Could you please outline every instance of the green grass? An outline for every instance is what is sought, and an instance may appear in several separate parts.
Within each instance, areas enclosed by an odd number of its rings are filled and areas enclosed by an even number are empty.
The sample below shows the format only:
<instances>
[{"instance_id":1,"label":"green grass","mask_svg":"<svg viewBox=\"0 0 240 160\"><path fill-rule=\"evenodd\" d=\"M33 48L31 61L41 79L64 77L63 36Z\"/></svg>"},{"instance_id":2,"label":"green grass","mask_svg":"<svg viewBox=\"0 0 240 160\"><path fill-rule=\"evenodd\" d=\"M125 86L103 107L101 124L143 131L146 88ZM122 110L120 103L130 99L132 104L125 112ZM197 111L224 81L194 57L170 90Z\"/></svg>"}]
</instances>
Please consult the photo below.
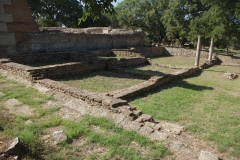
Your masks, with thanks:
<instances>
[{"instance_id":1,"label":"green grass","mask_svg":"<svg viewBox=\"0 0 240 160\"><path fill-rule=\"evenodd\" d=\"M162 67L151 65L145 65L147 66L135 67L131 67L126 69L130 71L135 71L148 74L153 75L163 75L171 73L178 71L177 70L169 68Z\"/></svg>"},{"instance_id":2,"label":"green grass","mask_svg":"<svg viewBox=\"0 0 240 160\"><path fill-rule=\"evenodd\" d=\"M239 67L221 66L217 66L206 70L204 70L200 76L182 80L175 81L166 88L144 96L131 102L132 105L136 105L145 113L152 115L156 119L169 121L178 123L186 126L189 131L198 134L215 143L221 152L228 152L235 156L240 157L240 114L239 110L240 94L240 78L234 80L224 79L222 77L223 73L228 72L236 73L240 75Z\"/></svg>"},{"instance_id":3,"label":"green grass","mask_svg":"<svg viewBox=\"0 0 240 160\"><path fill-rule=\"evenodd\" d=\"M55 113L62 107L59 106L47 108L43 108L40 106L50 100L54 100L54 99L45 95L38 93L37 90L30 88L26 88L25 86L6 79L0 75L1 82L8 84L14 84L15 86L10 85L0 89L5 95L0 96L0 125L4 130L5 134L12 138L19 137L22 142L31 150L23 159L70 159L74 160L83 159L130 159L134 160L149 159L158 159L171 153L160 143L152 141L145 137L140 135L133 131L127 131L120 127L115 126L113 122L104 117L98 117L86 116L78 121L74 121L63 119ZM12 98L16 98L24 105L28 105L34 109L34 115L30 116L16 115L10 115L2 104L7 100ZM41 137L47 134L51 134L46 131L51 128L61 126L68 137L67 141L55 146L48 145ZM84 147L89 146L99 146L107 149L101 154L95 153L90 148L90 153L86 155ZM148 151L146 155L141 155L138 150L137 150L129 145L133 141L137 143ZM86 142L79 146L75 146L71 143L84 137L87 138ZM98 126L101 130L101 132L94 130L93 126ZM33 122L26 125L26 120L30 120Z\"/></svg>"},{"instance_id":4,"label":"green grass","mask_svg":"<svg viewBox=\"0 0 240 160\"><path fill-rule=\"evenodd\" d=\"M150 60L153 62L158 63L166 65L174 66L183 67L191 67L195 65L195 57L182 57L176 56L172 56L170 57L166 57L154 58ZM204 63L205 61L205 59L204 58L200 58L200 64Z\"/></svg>"},{"instance_id":5,"label":"green grass","mask_svg":"<svg viewBox=\"0 0 240 160\"><path fill-rule=\"evenodd\" d=\"M95 92L106 92L113 91L119 89L127 88L133 85L143 82L143 80L140 80L127 75L118 74L113 72L101 71L102 72L98 72L90 73L81 77L78 77L70 79L62 79L58 80L60 81L71 86L77 87L83 89L84 89Z\"/></svg>"}]
</instances>

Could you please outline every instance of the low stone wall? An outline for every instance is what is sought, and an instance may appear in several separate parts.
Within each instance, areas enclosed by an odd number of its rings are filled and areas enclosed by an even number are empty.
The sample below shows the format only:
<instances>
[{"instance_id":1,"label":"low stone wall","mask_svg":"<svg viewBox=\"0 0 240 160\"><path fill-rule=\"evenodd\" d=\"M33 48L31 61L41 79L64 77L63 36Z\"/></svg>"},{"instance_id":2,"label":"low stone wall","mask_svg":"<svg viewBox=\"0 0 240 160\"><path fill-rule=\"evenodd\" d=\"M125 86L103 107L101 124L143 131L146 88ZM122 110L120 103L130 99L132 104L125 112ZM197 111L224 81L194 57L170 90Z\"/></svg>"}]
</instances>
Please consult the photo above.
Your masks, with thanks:
<instances>
[{"instance_id":1,"label":"low stone wall","mask_svg":"<svg viewBox=\"0 0 240 160\"><path fill-rule=\"evenodd\" d=\"M136 52L139 52L144 55L144 56L149 58L154 57L159 57L164 55L164 47L136 47Z\"/></svg>"},{"instance_id":2,"label":"low stone wall","mask_svg":"<svg viewBox=\"0 0 240 160\"><path fill-rule=\"evenodd\" d=\"M221 62L220 63L227 65L240 65L240 58L237 58L233 56L227 56L221 55L217 55L217 56Z\"/></svg>"},{"instance_id":3,"label":"low stone wall","mask_svg":"<svg viewBox=\"0 0 240 160\"><path fill-rule=\"evenodd\" d=\"M132 58L122 59L119 63L116 58L94 58L90 56L82 55L81 54L77 55L73 54L73 55L66 53L61 53L57 54L45 54L38 56L35 55L15 57L11 59L0 59L1 66L0 67L11 72L21 76L28 79L35 80L33 79L54 78L59 78L69 76L73 76L88 72L98 71L105 70L114 70L114 68L132 66L144 64L146 62L146 58ZM25 65L24 64L34 63L45 62L57 62L63 60L69 60L68 58L76 60L83 59L88 61L73 62L58 64L48 65L40 67L33 67ZM21 62L22 64L14 63L16 62Z\"/></svg>"},{"instance_id":4,"label":"low stone wall","mask_svg":"<svg viewBox=\"0 0 240 160\"><path fill-rule=\"evenodd\" d=\"M1 61L0 62L0 68L8 71L9 72L27 79L33 80L47 78L58 78L62 77L78 75L88 71L88 63L86 62L75 62L62 64L52 65L40 67L32 67L16 63L9 61L3 60Z\"/></svg>"},{"instance_id":5,"label":"low stone wall","mask_svg":"<svg viewBox=\"0 0 240 160\"><path fill-rule=\"evenodd\" d=\"M165 55L170 56L176 56L191 57L196 57L196 50L192 49L179 48L169 47L165 47L163 52L164 52ZM209 53L204 51L201 51L200 55L200 59L201 58L209 59L208 58Z\"/></svg>"},{"instance_id":6,"label":"low stone wall","mask_svg":"<svg viewBox=\"0 0 240 160\"><path fill-rule=\"evenodd\" d=\"M147 60L146 58L122 58L121 57L120 62L122 62L121 67L138 66L139 65L145 64Z\"/></svg>"},{"instance_id":7,"label":"low stone wall","mask_svg":"<svg viewBox=\"0 0 240 160\"><path fill-rule=\"evenodd\" d=\"M15 56L9 59L12 61L17 63L28 64L34 63L51 62L55 62L62 61L70 59L70 57L69 53L65 52L61 52L57 53L51 53L35 54L31 54L26 56L26 55L19 56Z\"/></svg>"},{"instance_id":8,"label":"low stone wall","mask_svg":"<svg viewBox=\"0 0 240 160\"><path fill-rule=\"evenodd\" d=\"M32 67L32 69L27 70L32 76L34 79L51 78L56 78L67 77L72 76L79 75L88 71L88 63L86 62L74 62L70 63L67 63L63 64L53 65L41 67Z\"/></svg>"},{"instance_id":9,"label":"low stone wall","mask_svg":"<svg viewBox=\"0 0 240 160\"><path fill-rule=\"evenodd\" d=\"M84 101L91 103L89 104L100 105L107 107L105 108L109 108L111 107L115 108L121 105L126 105L127 103L127 101L111 97L106 95L107 94L91 92L81 89L73 87L70 86L63 83L48 79L43 79L41 80L37 80L36 83L38 83L48 88L50 88L61 92L66 94L83 100Z\"/></svg>"},{"instance_id":10,"label":"low stone wall","mask_svg":"<svg viewBox=\"0 0 240 160\"><path fill-rule=\"evenodd\" d=\"M135 50L128 49L125 49L121 50L112 50L115 56L124 57L142 57L144 56L140 53L136 53Z\"/></svg>"},{"instance_id":11,"label":"low stone wall","mask_svg":"<svg viewBox=\"0 0 240 160\"><path fill-rule=\"evenodd\" d=\"M15 63L7 61L4 61L3 59L1 60L0 61L0 69L3 69L9 72L18 76L23 77L23 78L32 80L33 79L31 74L27 71L33 67L31 67L20 64Z\"/></svg>"}]
</instances>

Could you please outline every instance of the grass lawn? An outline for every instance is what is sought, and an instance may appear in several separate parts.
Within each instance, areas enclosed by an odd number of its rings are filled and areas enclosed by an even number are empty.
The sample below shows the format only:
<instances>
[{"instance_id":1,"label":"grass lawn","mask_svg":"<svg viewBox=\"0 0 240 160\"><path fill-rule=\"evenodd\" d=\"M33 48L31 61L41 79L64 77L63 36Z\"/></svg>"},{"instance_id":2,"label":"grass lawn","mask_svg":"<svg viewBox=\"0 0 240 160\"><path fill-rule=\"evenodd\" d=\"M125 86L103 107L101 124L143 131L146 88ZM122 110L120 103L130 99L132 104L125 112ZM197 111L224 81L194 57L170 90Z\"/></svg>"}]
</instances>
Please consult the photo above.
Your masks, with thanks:
<instances>
[{"instance_id":1,"label":"grass lawn","mask_svg":"<svg viewBox=\"0 0 240 160\"><path fill-rule=\"evenodd\" d=\"M134 160L157 159L169 155L169 151L160 143L152 141L145 137L140 135L133 131L127 131L120 127L115 126L109 119L102 117L83 116L80 120L76 121L67 120L60 117L56 112L64 106L59 106L52 108L44 108L41 106L49 100L56 101L51 97L41 94L36 90L6 79L0 75L0 126L4 131L0 130L0 135L7 134L8 139L18 137L25 143L30 150L29 154L22 159L55 159L62 160L69 159L73 160L86 159L129 159ZM61 127L68 137L68 140L58 145L50 145L41 138L46 135L47 135L46 130L57 126ZM4 104L8 99L15 99L21 102L21 105L27 105L32 109L34 114L30 116L16 115L10 114ZM30 120L33 122L26 125L26 120ZM84 143L77 142L85 139ZM20 107L20 104L13 107Z\"/></svg>"},{"instance_id":2,"label":"grass lawn","mask_svg":"<svg viewBox=\"0 0 240 160\"><path fill-rule=\"evenodd\" d=\"M166 57L154 58L150 60L153 62L158 63L166 65L174 66L185 67L190 67L195 65L195 57L184 57L176 56L172 56L170 57ZM204 58L200 58L200 64L204 63L205 61L205 59Z\"/></svg>"},{"instance_id":3,"label":"grass lawn","mask_svg":"<svg viewBox=\"0 0 240 160\"><path fill-rule=\"evenodd\" d=\"M132 71L136 71L149 74L154 75L162 75L172 73L177 71L178 70L174 69L162 67L151 65L145 65L147 66L135 67L127 68L127 70Z\"/></svg>"},{"instance_id":4,"label":"grass lawn","mask_svg":"<svg viewBox=\"0 0 240 160\"><path fill-rule=\"evenodd\" d=\"M222 77L223 73L228 72L240 74L239 66L216 66L205 70L199 76L183 80L180 80L173 82L167 87L144 96L131 102L132 105L135 105L145 113L151 115L156 119L174 122L185 125L188 131L195 133L215 143L218 147L219 151L226 152L240 158L240 105L240 77L234 80L224 79Z\"/></svg>"},{"instance_id":5,"label":"grass lawn","mask_svg":"<svg viewBox=\"0 0 240 160\"><path fill-rule=\"evenodd\" d=\"M127 75L119 74L112 72L103 71L99 72L96 72L90 73L80 77L77 77L69 79L61 79L57 81L60 81L71 86L77 87L79 88L88 90L94 92L107 92L125 88L127 88L136 84L143 82L143 80L137 79Z\"/></svg>"}]
</instances>

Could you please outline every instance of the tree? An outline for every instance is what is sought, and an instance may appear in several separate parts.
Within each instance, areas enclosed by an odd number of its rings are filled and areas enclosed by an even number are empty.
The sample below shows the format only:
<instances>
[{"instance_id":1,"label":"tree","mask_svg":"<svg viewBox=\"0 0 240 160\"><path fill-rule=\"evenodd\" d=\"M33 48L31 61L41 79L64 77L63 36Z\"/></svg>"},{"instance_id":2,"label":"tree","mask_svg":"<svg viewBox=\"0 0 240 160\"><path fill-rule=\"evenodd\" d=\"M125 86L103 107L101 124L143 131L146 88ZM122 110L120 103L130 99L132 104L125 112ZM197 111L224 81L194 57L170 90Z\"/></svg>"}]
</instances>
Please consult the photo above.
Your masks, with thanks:
<instances>
[{"instance_id":1,"label":"tree","mask_svg":"<svg viewBox=\"0 0 240 160\"><path fill-rule=\"evenodd\" d=\"M63 24L68 27L77 27L79 26L79 22L81 22L92 19L95 20L102 18L103 18L102 14L110 14L114 13L114 8L112 4L112 2L117 1L115 0L28 0L29 5L32 11L32 13L38 23L42 26L60 26ZM87 18L90 17L92 18Z\"/></svg>"},{"instance_id":2,"label":"tree","mask_svg":"<svg viewBox=\"0 0 240 160\"><path fill-rule=\"evenodd\" d=\"M94 18L94 19L98 19L102 14L111 14L115 13L114 7L112 3L112 2L116 2L116 0L80 0L83 4L84 8L84 12L83 17L79 19L79 21L80 23L84 21L90 16Z\"/></svg>"},{"instance_id":3,"label":"tree","mask_svg":"<svg viewBox=\"0 0 240 160\"><path fill-rule=\"evenodd\" d=\"M35 18L35 19L40 26L47 26L56 27L64 25L68 27L77 27L78 25L78 18L82 16L83 14L83 7L79 1L75 0L28 0L29 5L32 11L32 13Z\"/></svg>"},{"instance_id":4,"label":"tree","mask_svg":"<svg viewBox=\"0 0 240 160\"><path fill-rule=\"evenodd\" d=\"M160 5L157 0L124 0L123 2L119 3L117 7L115 8L116 12L116 15L111 16L110 18L112 22L112 26L115 27L119 27L127 29L139 29L147 33L147 38L152 41L159 42L159 44L162 40L165 34L163 25L160 19L161 19L162 14L160 9Z\"/></svg>"},{"instance_id":5,"label":"tree","mask_svg":"<svg viewBox=\"0 0 240 160\"><path fill-rule=\"evenodd\" d=\"M183 46L185 42L186 42L190 31L191 31L190 24L192 20L193 20L203 13L206 8L206 6L201 3L201 0L171 0L167 1L167 6L163 11L163 15L162 19L164 26L166 29L166 34L167 38L174 41L177 39L181 44Z\"/></svg>"},{"instance_id":6,"label":"tree","mask_svg":"<svg viewBox=\"0 0 240 160\"><path fill-rule=\"evenodd\" d=\"M213 0L209 1L205 0L202 0L202 3L206 6L207 10L204 11L200 16L195 19L191 21L191 26L190 24L191 31L190 35L194 36L195 35L199 34L203 36L207 39L211 38L212 36L215 40L215 46L220 47L227 47L227 48L232 44L239 42L240 36L239 27L240 29L240 18L239 13L240 1L238 0L224 1L226 0Z\"/></svg>"}]
</instances>

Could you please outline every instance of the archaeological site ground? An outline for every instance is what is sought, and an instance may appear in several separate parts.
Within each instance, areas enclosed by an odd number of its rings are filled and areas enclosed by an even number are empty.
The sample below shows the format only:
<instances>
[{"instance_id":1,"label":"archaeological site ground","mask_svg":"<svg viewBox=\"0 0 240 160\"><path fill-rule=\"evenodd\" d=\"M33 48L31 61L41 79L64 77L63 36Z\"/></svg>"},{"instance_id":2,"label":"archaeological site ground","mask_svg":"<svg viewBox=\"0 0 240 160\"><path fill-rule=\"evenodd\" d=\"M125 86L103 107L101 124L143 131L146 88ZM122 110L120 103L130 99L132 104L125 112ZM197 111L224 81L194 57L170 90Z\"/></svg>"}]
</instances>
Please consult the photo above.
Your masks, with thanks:
<instances>
[{"instance_id":1,"label":"archaeological site ground","mask_svg":"<svg viewBox=\"0 0 240 160\"><path fill-rule=\"evenodd\" d=\"M240 158L240 114L239 110L240 82L239 75L240 60L239 53L234 53L230 56L219 50L215 50L212 60L208 61L208 52L201 51L200 66L194 66L196 50L180 48L145 46L144 41L144 33L140 32L106 28L102 27L81 29L59 28L38 28L31 16L26 0L2 0L0 4L0 103L0 159L119 159L177 159L184 160L188 159L213 160L223 159L230 160L236 160Z\"/></svg>"}]
</instances>

